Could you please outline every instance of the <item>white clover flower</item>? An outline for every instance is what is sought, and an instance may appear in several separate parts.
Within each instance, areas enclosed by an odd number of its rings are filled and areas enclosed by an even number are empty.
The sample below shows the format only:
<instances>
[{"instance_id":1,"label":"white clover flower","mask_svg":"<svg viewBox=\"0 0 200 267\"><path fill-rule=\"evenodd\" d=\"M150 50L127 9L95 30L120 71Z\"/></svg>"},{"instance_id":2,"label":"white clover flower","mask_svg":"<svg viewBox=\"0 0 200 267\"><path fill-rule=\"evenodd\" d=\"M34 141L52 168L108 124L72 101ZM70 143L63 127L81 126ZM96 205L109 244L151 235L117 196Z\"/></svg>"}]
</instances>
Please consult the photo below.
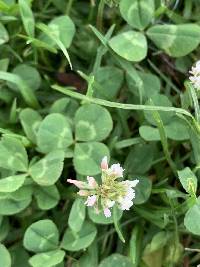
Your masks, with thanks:
<instances>
[{"instance_id":1,"label":"white clover flower","mask_svg":"<svg viewBox=\"0 0 200 267\"><path fill-rule=\"evenodd\" d=\"M88 196L86 202L84 203L85 205L90 207L94 206L97 200L97 196L95 195L91 195L93 196Z\"/></svg>"},{"instance_id":2,"label":"white clover flower","mask_svg":"<svg viewBox=\"0 0 200 267\"><path fill-rule=\"evenodd\" d=\"M114 205L117 205L119 209L123 210L129 210L133 204L133 200L135 197L135 191L133 188L138 184L139 180L132 180L134 181L126 180L121 182L117 181L117 178L123 177L123 169L119 163L111 165L111 167L108 166L108 161L107 157L104 157L101 162L102 176L102 183L99 185L93 177L87 176L87 181L85 182L70 179L66 180L79 188L78 194L83 197L87 197L86 202L85 200L85 205L89 207L93 207L95 212L98 214L102 210L106 218L111 217L111 210Z\"/></svg>"},{"instance_id":3,"label":"white clover flower","mask_svg":"<svg viewBox=\"0 0 200 267\"><path fill-rule=\"evenodd\" d=\"M197 60L195 67L192 67L191 71L188 71L195 76L198 76L200 73L200 59L198 62Z\"/></svg>"},{"instance_id":4,"label":"white clover flower","mask_svg":"<svg viewBox=\"0 0 200 267\"><path fill-rule=\"evenodd\" d=\"M200 89L200 76L190 76L189 78L191 82L196 89Z\"/></svg>"},{"instance_id":5,"label":"white clover flower","mask_svg":"<svg viewBox=\"0 0 200 267\"><path fill-rule=\"evenodd\" d=\"M194 67L192 67L191 71L188 71L193 75L189 77L190 80L193 85L196 89L200 89L200 60L198 61L197 61Z\"/></svg>"}]
</instances>

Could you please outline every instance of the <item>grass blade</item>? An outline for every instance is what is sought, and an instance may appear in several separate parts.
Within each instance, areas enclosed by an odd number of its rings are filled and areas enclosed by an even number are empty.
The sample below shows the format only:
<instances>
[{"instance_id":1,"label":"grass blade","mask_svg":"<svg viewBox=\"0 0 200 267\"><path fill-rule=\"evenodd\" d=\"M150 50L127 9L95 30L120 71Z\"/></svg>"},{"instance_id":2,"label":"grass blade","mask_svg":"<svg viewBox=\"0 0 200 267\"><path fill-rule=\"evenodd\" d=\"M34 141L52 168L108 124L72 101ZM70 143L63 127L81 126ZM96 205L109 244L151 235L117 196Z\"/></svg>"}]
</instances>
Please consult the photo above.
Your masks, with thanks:
<instances>
[{"instance_id":1,"label":"grass blade","mask_svg":"<svg viewBox=\"0 0 200 267\"><path fill-rule=\"evenodd\" d=\"M72 68L72 66L70 58L68 53L65 47L57 35L55 35L51 28L48 26L42 23L39 23L36 25L38 29L39 29L50 38L56 43L63 53L67 59L69 63L71 70Z\"/></svg>"},{"instance_id":2,"label":"grass blade","mask_svg":"<svg viewBox=\"0 0 200 267\"><path fill-rule=\"evenodd\" d=\"M26 103L31 107L35 108L39 108L39 104L37 99L34 93L28 85L17 75L11 73L3 72L5 71L0 71L0 79L3 80L16 84L19 89L20 92Z\"/></svg>"},{"instance_id":3,"label":"grass blade","mask_svg":"<svg viewBox=\"0 0 200 267\"><path fill-rule=\"evenodd\" d=\"M189 92L192 98L195 112L195 117L198 123L199 121L200 123L200 112L198 100L195 90L192 84L188 81L187 80L184 84L186 88Z\"/></svg>"},{"instance_id":4,"label":"grass blade","mask_svg":"<svg viewBox=\"0 0 200 267\"><path fill-rule=\"evenodd\" d=\"M25 0L19 0L19 8L23 24L27 34L32 37L34 36L35 32L35 22L33 14L31 9L29 5L29 2Z\"/></svg>"}]
</instances>

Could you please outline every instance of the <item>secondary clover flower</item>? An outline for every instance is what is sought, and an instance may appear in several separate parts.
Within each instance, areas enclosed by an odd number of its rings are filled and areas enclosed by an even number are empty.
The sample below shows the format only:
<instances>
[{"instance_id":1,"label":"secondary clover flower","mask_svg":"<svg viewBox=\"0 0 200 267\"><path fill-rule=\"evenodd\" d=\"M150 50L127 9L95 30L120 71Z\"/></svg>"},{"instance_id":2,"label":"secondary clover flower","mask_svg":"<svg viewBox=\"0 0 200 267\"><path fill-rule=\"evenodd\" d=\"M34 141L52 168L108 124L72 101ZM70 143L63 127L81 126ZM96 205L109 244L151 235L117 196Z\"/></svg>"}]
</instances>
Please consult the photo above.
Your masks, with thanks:
<instances>
[{"instance_id":1,"label":"secondary clover flower","mask_svg":"<svg viewBox=\"0 0 200 267\"><path fill-rule=\"evenodd\" d=\"M133 200L135 197L135 192L134 187L138 184L139 180L135 180L131 181L130 180L120 181L116 180L123 177L123 169L118 162L118 164L112 164L109 169L107 157L104 157L101 162L101 167L102 173L101 177L102 183L99 185L93 177L87 176L87 182L79 181L70 179L66 180L79 188L78 194L83 197L86 197L85 205L89 207L93 207L96 213L103 211L105 217L111 217L111 208L115 205L117 205L119 209L124 210L129 210L133 204Z\"/></svg>"},{"instance_id":2,"label":"secondary clover flower","mask_svg":"<svg viewBox=\"0 0 200 267\"><path fill-rule=\"evenodd\" d=\"M200 60L198 61L197 61L195 66L193 67L192 67L191 71L188 71L193 75L189 77L190 80L193 85L196 89L200 89Z\"/></svg>"}]
</instances>

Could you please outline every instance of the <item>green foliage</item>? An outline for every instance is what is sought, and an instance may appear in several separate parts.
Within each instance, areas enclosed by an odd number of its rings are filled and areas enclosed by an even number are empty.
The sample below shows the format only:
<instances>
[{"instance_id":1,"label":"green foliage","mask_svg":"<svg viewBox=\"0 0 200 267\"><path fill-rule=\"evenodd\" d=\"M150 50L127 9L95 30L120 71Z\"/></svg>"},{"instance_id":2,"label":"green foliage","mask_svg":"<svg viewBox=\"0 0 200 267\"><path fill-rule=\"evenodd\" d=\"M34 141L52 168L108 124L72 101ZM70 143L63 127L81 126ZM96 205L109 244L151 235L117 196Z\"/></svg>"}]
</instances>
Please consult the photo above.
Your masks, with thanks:
<instances>
[{"instance_id":1,"label":"green foliage","mask_svg":"<svg viewBox=\"0 0 200 267\"><path fill-rule=\"evenodd\" d=\"M30 36L34 37L34 31L35 23L34 16L28 2L24 0L19 0L19 7L23 24L27 34Z\"/></svg>"},{"instance_id":2,"label":"green foliage","mask_svg":"<svg viewBox=\"0 0 200 267\"><path fill-rule=\"evenodd\" d=\"M26 249L30 251L36 252L44 252L56 249L58 247L58 243L59 235L58 230L55 224L50 220L46 219L47 220L41 220L36 222L29 226L25 233L23 243Z\"/></svg>"},{"instance_id":3,"label":"green foliage","mask_svg":"<svg viewBox=\"0 0 200 267\"><path fill-rule=\"evenodd\" d=\"M12 71L12 73L17 75L22 78L31 89L35 91L35 90L39 89L41 82L41 78L39 72L35 68L30 66L26 64L18 64ZM14 90L16 90L16 85L11 83L8 83L8 86Z\"/></svg>"},{"instance_id":4,"label":"green foliage","mask_svg":"<svg viewBox=\"0 0 200 267\"><path fill-rule=\"evenodd\" d=\"M73 141L72 136L71 128L65 117L63 115L54 113L56 114L51 114L45 117L45 118L41 123L37 132L37 143L40 151L44 153L47 153L57 149L66 150L67 147L71 145Z\"/></svg>"},{"instance_id":5,"label":"green foliage","mask_svg":"<svg viewBox=\"0 0 200 267\"><path fill-rule=\"evenodd\" d=\"M48 25L52 34L56 36L62 43L68 49L72 41L73 37L75 33L75 27L73 21L67 16L61 16L54 18ZM42 39L42 40L51 45L56 45L56 42L52 40L53 39L47 36L43 36ZM64 33L66 34L63 34Z\"/></svg>"},{"instance_id":6,"label":"green foliage","mask_svg":"<svg viewBox=\"0 0 200 267\"><path fill-rule=\"evenodd\" d=\"M29 170L31 176L36 183L43 186L48 186L52 185L57 181L61 174L63 167L63 163L64 155L63 151L55 150L46 155L46 156L31 166Z\"/></svg>"},{"instance_id":7,"label":"green foliage","mask_svg":"<svg viewBox=\"0 0 200 267\"><path fill-rule=\"evenodd\" d=\"M20 188L23 184L27 175L25 174L21 175L15 175L4 178L0 180L0 192L5 193L13 192Z\"/></svg>"},{"instance_id":8,"label":"green foliage","mask_svg":"<svg viewBox=\"0 0 200 267\"><path fill-rule=\"evenodd\" d=\"M74 202L71 209L68 220L69 227L70 227L72 231L77 232L79 232L81 230L83 223L85 219L86 213L86 208L84 204L84 200L80 198L77 198Z\"/></svg>"},{"instance_id":9,"label":"green foliage","mask_svg":"<svg viewBox=\"0 0 200 267\"><path fill-rule=\"evenodd\" d=\"M199 199L196 204L191 207L187 212L184 219L184 224L187 229L192 233L196 235L200 235L200 227L198 222L200 218L200 208Z\"/></svg>"},{"instance_id":10,"label":"green foliage","mask_svg":"<svg viewBox=\"0 0 200 267\"><path fill-rule=\"evenodd\" d=\"M93 209L89 208L88 209L88 214L90 218L94 223L99 224L109 224L113 223L113 217L105 218L105 216L101 213L97 214ZM121 220L120 219L122 215L122 211L119 209L117 209L117 214L116 216L117 220Z\"/></svg>"},{"instance_id":11,"label":"green foliage","mask_svg":"<svg viewBox=\"0 0 200 267\"><path fill-rule=\"evenodd\" d=\"M181 57L186 55L192 51L199 45L200 41L200 28L198 25L194 24L182 24L177 25L156 25L151 27L147 32L148 37L155 43L158 48L162 49L169 55L173 57Z\"/></svg>"},{"instance_id":12,"label":"green foliage","mask_svg":"<svg viewBox=\"0 0 200 267\"><path fill-rule=\"evenodd\" d=\"M110 47L119 55L125 59L129 61L135 61L135 62L143 60L146 56L147 52L147 42L145 36L141 33L133 31L128 31L117 35L112 38L109 42Z\"/></svg>"},{"instance_id":13,"label":"green foliage","mask_svg":"<svg viewBox=\"0 0 200 267\"><path fill-rule=\"evenodd\" d=\"M112 119L108 111L104 108L100 106L92 104L89 104L79 108L76 113L75 116L75 122L76 140L81 141L101 141L107 137L112 129L113 123L112 124Z\"/></svg>"},{"instance_id":14,"label":"green foliage","mask_svg":"<svg viewBox=\"0 0 200 267\"><path fill-rule=\"evenodd\" d=\"M42 118L38 112L32 109L28 108L24 109L23 109L20 114L19 117L21 123L24 131L28 139L35 144L36 144L36 134L40 123L42 119Z\"/></svg>"},{"instance_id":15,"label":"green foliage","mask_svg":"<svg viewBox=\"0 0 200 267\"><path fill-rule=\"evenodd\" d=\"M96 227L91 223L86 221L85 221L80 231L75 233L70 229L67 229L65 233L64 234L63 239L61 245L61 247L69 251L78 251L87 248L94 240L97 233Z\"/></svg>"},{"instance_id":16,"label":"green foliage","mask_svg":"<svg viewBox=\"0 0 200 267\"><path fill-rule=\"evenodd\" d=\"M117 265L118 264L120 266L128 267L132 267L132 264L128 258L119 254L115 253L117 254L113 254L105 259L100 263L99 267L113 267Z\"/></svg>"},{"instance_id":17,"label":"green foliage","mask_svg":"<svg viewBox=\"0 0 200 267\"><path fill-rule=\"evenodd\" d=\"M104 156L109 156L109 151L107 147L107 146L102 143L98 142L89 142L85 143L78 143L75 145L74 156L73 161L74 159L74 166L77 172L83 175L96 175L100 173L101 172L100 168L99 163L103 157Z\"/></svg>"},{"instance_id":18,"label":"green foliage","mask_svg":"<svg viewBox=\"0 0 200 267\"><path fill-rule=\"evenodd\" d=\"M115 99L122 85L124 76L122 70L118 68L111 66L107 66L105 67L100 67L97 72L95 78L97 83L96 83L94 95L96 97L110 100Z\"/></svg>"},{"instance_id":19,"label":"green foliage","mask_svg":"<svg viewBox=\"0 0 200 267\"><path fill-rule=\"evenodd\" d=\"M0 198L0 215L11 215L16 214L20 212L26 208L30 203L32 199L31 194L32 194L30 186L29 188L25 187L21 187L23 188L19 188L17 191L10 193L6 194L2 194Z\"/></svg>"},{"instance_id":20,"label":"green foliage","mask_svg":"<svg viewBox=\"0 0 200 267\"><path fill-rule=\"evenodd\" d=\"M154 1L152 0L140 0L142 1L136 0L121 0L120 3L120 10L122 17L126 20L129 25L140 30L142 30L150 23L153 18L154 10Z\"/></svg>"},{"instance_id":21,"label":"green foliage","mask_svg":"<svg viewBox=\"0 0 200 267\"><path fill-rule=\"evenodd\" d=\"M194 174L189 167L186 167L186 168L180 171L178 171L178 175L181 183L186 192L191 194L195 194L197 189L197 178Z\"/></svg>"},{"instance_id":22,"label":"green foliage","mask_svg":"<svg viewBox=\"0 0 200 267\"><path fill-rule=\"evenodd\" d=\"M3 24L1 22L0 25L0 43L1 45L5 43L9 40L9 36L7 31Z\"/></svg>"},{"instance_id":23,"label":"green foliage","mask_svg":"<svg viewBox=\"0 0 200 267\"><path fill-rule=\"evenodd\" d=\"M40 253L35 255L29 259L29 262L31 266L36 267L40 267L45 266L49 267L56 266L58 266L56 265L63 261L65 254L65 252L61 250L55 250L45 253Z\"/></svg>"},{"instance_id":24,"label":"green foliage","mask_svg":"<svg viewBox=\"0 0 200 267\"><path fill-rule=\"evenodd\" d=\"M41 210L48 210L53 208L58 204L60 197L59 192L56 186L54 185L50 186L35 186L34 193L34 195L36 199L38 206Z\"/></svg>"},{"instance_id":25,"label":"green foliage","mask_svg":"<svg viewBox=\"0 0 200 267\"><path fill-rule=\"evenodd\" d=\"M28 165L28 159L26 151L22 143L18 140L12 137L6 136L2 138L0 144L0 165L3 169L4 168L11 170L24 172L27 171Z\"/></svg>"},{"instance_id":26,"label":"green foliage","mask_svg":"<svg viewBox=\"0 0 200 267\"><path fill-rule=\"evenodd\" d=\"M0 253L1 263L2 267L4 266L7 267L11 267L11 259L10 255L8 251L4 245L0 244Z\"/></svg>"},{"instance_id":27,"label":"green foliage","mask_svg":"<svg viewBox=\"0 0 200 267\"><path fill-rule=\"evenodd\" d=\"M199 104L200 94L189 81L191 67L199 60L200 30L199 1L123 0L54 0L48 1L0 0L0 204L0 267L119 267L165 267L186 266L195 267L199 264L200 216L199 182L200 176L200 119ZM86 206L86 197L78 196L76 187L68 183L67 178L87 182L87 176L93 176L99 185L101 184L101 161L104 156L108 157L110 165L120 163L124 170L124 175L118 181L138 179L132 208L123 212L118 205L111 208L112 216L105 218L99 199L96 209Z\"/></svg>"}]
</instances>

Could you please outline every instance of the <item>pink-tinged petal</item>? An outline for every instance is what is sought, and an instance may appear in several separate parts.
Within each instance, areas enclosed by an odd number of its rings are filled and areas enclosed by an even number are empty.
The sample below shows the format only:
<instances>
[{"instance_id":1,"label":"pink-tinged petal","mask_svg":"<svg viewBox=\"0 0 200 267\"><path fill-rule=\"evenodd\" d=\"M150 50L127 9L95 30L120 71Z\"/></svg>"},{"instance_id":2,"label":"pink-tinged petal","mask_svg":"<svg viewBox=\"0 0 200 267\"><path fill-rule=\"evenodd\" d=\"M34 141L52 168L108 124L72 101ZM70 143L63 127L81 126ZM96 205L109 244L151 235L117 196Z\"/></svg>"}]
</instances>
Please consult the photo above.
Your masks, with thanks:
<instances>
[{"instance_id":1,"label":"pink-tinged petal","mask_svg":"<svg viewBox=\"0 0 200 267\"><path fill-rule=\"evenodd\" d=\"M122 167L121 167L119 163L117 164L113 164L110 168L111 171L114 176L119 177L123 177L123 171L124 171Z\"/></svg>"},{"instance_id":2,"label":"pink-tinged petal","mask_svg":"<svg viewBox=\"0 0 200 267\"><path fill-rule=\"evenodd\" d=\"M91 195L93 196L88 196L88 197L85 203L84 202L85 205L90 207L94 206L97 200L97 196L95 195Z\"/></svg>"},{"instance_id":3,"label":"pink-tinged petal","mask_svg":"<svg viewBox=\"0 0 200 267\"><path fill-rule=\"evenodd\" d=\"M67 182L73 184L77 187L81 189L82 188L85 186L85 183L81 181L71 179L67 179Z\"/></svg>"},{"instance_id":4,"label":"pink-tinged petal","mask_svg":"<svg viewBox=\"0 0 200 267\"><path fill-rule=\"evenodd\" d=\"M108 160L106 155L105 158L104 156L101 162L101 169L103 170L107 170L108 168Z\"/></svg>"},{"instance_id":5,"label":"pink-tinged petal","mask_svg":"<svg viewBox=\"0 0 200 267\"><path fill-rule=\"evenodd\" d=\"M79 190L79 192L77 194L81 196L88 196L89 195L89 191L85 190Z\"/></svg>"},{"instance_id":6,"label":"pink-tinged petal","mask_svg":"<svg viewBox=\"0 0 200 267\"><path fill-rule=\"evenodd\" d=\"M109 208L105 208L104 211L103 211L106 218L111 217L111 212Z\"/></svg>"},{"instance_id":7,"label":"pink-tinged petal","mask_svg":"<svg viewBox=\"0 0 200 267\"><path fill-rule=\"evenodd\" d=\"M94 177L87 176L87 179L89 187L94 188L96 188L98 185L95 179L94 178Z\"/></svg>"}]
</instances>

